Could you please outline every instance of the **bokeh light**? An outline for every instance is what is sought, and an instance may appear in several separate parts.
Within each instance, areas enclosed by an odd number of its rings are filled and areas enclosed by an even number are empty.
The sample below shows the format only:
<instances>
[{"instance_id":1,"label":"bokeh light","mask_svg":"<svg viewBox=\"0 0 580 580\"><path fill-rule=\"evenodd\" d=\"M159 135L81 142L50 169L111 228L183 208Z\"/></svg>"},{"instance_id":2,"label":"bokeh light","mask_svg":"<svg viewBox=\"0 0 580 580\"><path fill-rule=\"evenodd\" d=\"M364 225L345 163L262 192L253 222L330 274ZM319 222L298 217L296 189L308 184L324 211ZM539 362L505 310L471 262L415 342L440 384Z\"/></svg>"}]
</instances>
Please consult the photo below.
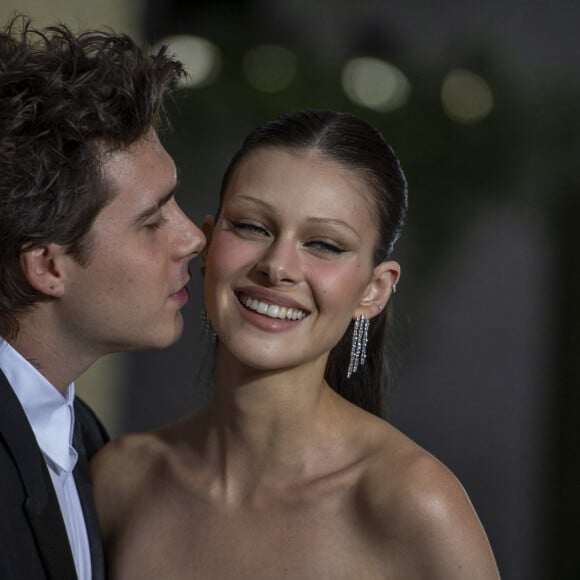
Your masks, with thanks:
<instances>
[{"instance_id":1,"label":"bokeh light","mask_svg":"<svg viewBox=\"0 0 580 580\"><path fill-rule=\"evenodd\" d=\"M156 46L167 45L170 53L175 55L176 58L182 62L187 73L187 77L181 79L180 86L193 88L207 85L214 81L217 77L221 68L221 53L218 47L206 39L197 36L189 35L174 35L163 39Z\"/></svg>"},{"instance_id":2,"label":"bokeh light","mask_svg":"<svg viewBox=\"0 0 580 580\"><path fill-rule=\"evenodd\" d=\"M492 111L494 103L493 93L485 80L473 72L463 69L455 69L447 74L443 82L441 92L441 102L446 113L452 120L462 123L474 123L484 118Z\"/></svg>"},{"instance_id":3,"label":"bokeh light","mask_svg":"<svg viewBox=\"0 0 580 580\"><path fill-rule=\"evenodd\" d=\"M388 112L396 110L405 104L409 97L410 91L410 84L406 77L398 68L386 61L371 57L358 57L349 60L344 66L342 74L342 85L347 96L355 103L380 112Z\"/></svg>"}]
</instances>

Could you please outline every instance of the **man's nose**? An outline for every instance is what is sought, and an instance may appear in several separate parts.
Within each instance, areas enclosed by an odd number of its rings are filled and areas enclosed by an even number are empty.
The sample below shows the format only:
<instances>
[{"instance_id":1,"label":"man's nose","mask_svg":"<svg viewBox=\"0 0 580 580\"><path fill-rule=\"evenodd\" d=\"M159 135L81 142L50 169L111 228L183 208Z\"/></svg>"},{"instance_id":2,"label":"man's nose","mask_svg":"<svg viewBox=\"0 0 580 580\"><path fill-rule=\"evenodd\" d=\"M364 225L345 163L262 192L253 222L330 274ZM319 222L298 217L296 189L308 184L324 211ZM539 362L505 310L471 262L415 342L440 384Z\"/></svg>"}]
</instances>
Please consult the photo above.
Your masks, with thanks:
<instances>
[{"instance_id":1,"label":"man's nose","mask_svg":"<svg viewBox=\"0 0 580 580\"><path fill-rule=\"evenodd\" d=\"M178 243L180 257L191 259L200 254L206 243L206 239L201 229L190 220L180 208L178 208L180 218L178 227L179 229L179 245Z\"/></svg>"}]
</instances>

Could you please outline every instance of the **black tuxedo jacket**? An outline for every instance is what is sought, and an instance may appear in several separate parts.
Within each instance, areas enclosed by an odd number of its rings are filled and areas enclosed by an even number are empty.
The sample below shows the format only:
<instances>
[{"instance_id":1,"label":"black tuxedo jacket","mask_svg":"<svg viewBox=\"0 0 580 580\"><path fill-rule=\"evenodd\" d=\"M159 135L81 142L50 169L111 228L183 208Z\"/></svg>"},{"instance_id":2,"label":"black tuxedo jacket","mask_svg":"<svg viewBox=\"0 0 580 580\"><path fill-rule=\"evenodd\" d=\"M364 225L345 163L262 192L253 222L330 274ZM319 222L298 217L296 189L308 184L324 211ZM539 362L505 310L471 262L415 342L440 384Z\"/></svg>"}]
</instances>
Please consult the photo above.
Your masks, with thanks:
<instances>
[{"instance_id":1,"label":"black tuxedo jacket","mask_svg":"<svg viewBox=\"0 0 580 580\"><path fill-rule=\"evenodd\" d=\"M19 402L3 373L0 370L0 580L76 580L77 576L64 522L48 470L29 423ZM75 429L73 443L79 457L74 471L74 475L86 523L91 553L93 580L105 580L105 570L102 543L93 499L88 460L108 439L105 430L87 405L76 398L75 405Z\"/></svg>"}]
</instances>

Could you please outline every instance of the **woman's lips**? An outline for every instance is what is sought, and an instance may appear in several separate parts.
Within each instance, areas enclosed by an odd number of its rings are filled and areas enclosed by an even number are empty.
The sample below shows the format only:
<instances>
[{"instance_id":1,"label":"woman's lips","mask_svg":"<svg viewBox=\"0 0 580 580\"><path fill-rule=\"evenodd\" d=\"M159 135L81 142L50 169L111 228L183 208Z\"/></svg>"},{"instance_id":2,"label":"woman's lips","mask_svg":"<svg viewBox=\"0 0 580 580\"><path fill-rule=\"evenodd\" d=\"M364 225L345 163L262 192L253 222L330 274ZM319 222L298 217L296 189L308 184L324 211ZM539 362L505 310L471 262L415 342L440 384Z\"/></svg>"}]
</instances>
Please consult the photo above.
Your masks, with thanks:
<instances>
[{"instance_id":1,"label":"woman's lips","mask_svg":"<svg viewBox=\"0 0 580 580\"><path fill-rule=\"evenodd\" d=\"M277 304L272 302L258 299L241 292L237 294L239 302L246 308L257 313L273 319L291 320L294 321L303 319L309 314L305 311L300 309Z\"/></svg>"}]
</instances>

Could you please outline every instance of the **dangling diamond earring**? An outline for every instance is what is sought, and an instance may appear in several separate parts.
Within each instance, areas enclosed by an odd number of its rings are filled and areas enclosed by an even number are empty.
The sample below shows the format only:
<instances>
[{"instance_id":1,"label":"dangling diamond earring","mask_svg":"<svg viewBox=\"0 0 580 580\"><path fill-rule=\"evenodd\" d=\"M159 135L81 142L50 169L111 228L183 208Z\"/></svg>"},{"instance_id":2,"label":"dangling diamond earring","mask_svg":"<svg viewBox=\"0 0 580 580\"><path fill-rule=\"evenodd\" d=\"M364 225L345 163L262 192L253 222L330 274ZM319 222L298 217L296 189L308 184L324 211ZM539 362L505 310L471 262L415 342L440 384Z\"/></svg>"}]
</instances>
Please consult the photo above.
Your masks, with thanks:
<instances>
[{"instance_id":1,"label":"dangling diamond earring","mask_svg":"<svg viewBox=\"0 0 580 580\"><path fill-rule=\"evenodd\" d=\"M206 308L204 307L201 314L202 330L202 335L212 343L216 341L217 334L214 329L208 316Z\"/></svg>"},{"instance_id":2,"label":"dangling diamond earring","mask_svg":"<svg viewBox=\"0 0 580 580\"><path fill-rule=\"evenodd\" d=\"M347 372L347 378L349 378L355 373L360 365L364 365L366 358L366 350L368 338L369 319L362 315L357 317L354 324L350 360Z\"/></svg>"}]
</instances>

